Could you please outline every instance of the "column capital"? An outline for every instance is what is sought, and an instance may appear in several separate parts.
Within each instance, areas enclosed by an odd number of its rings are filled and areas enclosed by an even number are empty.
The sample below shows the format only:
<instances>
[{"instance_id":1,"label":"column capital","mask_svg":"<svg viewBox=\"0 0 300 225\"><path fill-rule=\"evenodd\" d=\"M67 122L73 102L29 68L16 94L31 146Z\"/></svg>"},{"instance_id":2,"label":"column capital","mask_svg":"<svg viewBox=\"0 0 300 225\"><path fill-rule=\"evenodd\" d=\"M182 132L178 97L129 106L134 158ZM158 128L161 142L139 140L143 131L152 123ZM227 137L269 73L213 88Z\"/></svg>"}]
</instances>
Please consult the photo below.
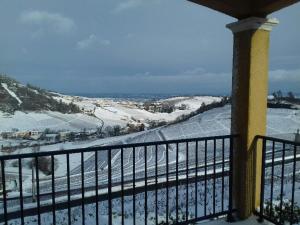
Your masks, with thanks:
<instances>
[{"instance_id":1,"label":"column capital","mask_svg":"<svg viewBox=\"0 0 300 225\"><path fill-rule=\"evenodd\" d=\"M233 23L227 24L226 27L232 31L234 33L236 33L249 30L260 30L271 31L273 27L277 25L280 22L275 18L264 18L254 17L250 17Z\"/></svg>"}]
</instances>

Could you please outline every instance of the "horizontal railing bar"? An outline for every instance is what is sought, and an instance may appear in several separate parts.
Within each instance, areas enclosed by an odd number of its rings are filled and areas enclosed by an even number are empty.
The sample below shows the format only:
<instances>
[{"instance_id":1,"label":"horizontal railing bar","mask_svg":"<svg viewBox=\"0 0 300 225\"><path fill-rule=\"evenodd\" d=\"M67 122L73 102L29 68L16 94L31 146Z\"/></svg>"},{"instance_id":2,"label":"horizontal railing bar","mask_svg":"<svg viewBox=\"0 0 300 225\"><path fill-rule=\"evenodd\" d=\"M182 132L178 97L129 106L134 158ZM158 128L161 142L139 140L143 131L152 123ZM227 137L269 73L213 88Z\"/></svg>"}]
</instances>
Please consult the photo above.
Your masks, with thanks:
<instances>
[{"instance_id":1,"label":"horizontal railing bar","mask_svg":"<svg viewBox=\"0 0 300 225\"><path fill-rule=\"evenodd\" d=\"M224 219L227 214L228 216L228 213L233 213L237 211L234 209L231 211L227 210L212 214L208 214L208 215L192 219L185 221L179 222L175 225L180 225L193 224L200 221L208 220L219 217L224 216Z\"/></svg>"},{"instance_id":2,"label":"horizontal railing bar","mask_svg":"<svg viewBox=\"0 0 300 225\"><path fill-rule=\"evenodd\" d=\"M188 169L188 173L190 174L197 171L195 170L197 170L205 168L205 166L200 166L197 168L190 168ZM56 191L55 194L59 196L67 193L67 189L63 191ZM177 171L179 175L181 175L185 174L187 170L185 169L181 169ZM169 172L170 179L171 178L176 177L176 171L171 171L173 172ZM119 180L118 182L113 182L112 187L116 187L122 184ZM94 190L96 186L89 186L85 188L86 191L93 190ZM43 197L50 195L52 195L52 192L48 192L46 193L41 193L40 196ZM131 180L125 180L127 181L123 181L124 185L131 184L134 182ZM161 173L157 175L158 178L165 177L166 177L167 173ZM19 200L19 198L18 197L15 197L11 198L7 198L8 201ZM98 185L98 189L100 188L107 188L107 184L100 184L102 185ZM77 189L72 189L69 191L73 192L80 191L83 189L79 188L75 188ZM135 181L137 182L144 181L144 178L136 178ZM228 175L228 168L225 167L224 173L227 177ZM155 176L148 176L148 180L154 179L157 176L153 175ZM26 196L22 198L25 199L32 198L32 196ZM211 173L207 173L208 175L212 176L215 174ZM205 177L204 173L203 175L198 175L198 177ZM215 165L220 165L223 163L219 162L221 163L219 163ZM209 165L206 167L210 167L213 165ZM223 162L226 163L230 163L227 161ZM215 173L220 175L220 172ZM0 201L2 198L2 196L0 196Z\"/></svg>"},{"instance_id":3,"label":"horizontal railing bar","mask_svg":"<svg viewBox=\"0 0 300 225\"><path fill-rule=\"evenodd\" d=\"M45 156L60 155L64 155L68 153L71 154L81 153L85 153L99 151L109 151L124 148L122 149L137 147L153 146L158 145L173 144L191 142L202 141L219 140L232 138L236 138L239 136L237 135L224 135L222 136L213 136L209 137L193 138L187 139L169 140L165 141L147 142L143 143L127 144L118 145L104 146L92 147L77 149L50 151L52 152L46 152L28 153L9 155L0 156L0 160L10 160L22 158L26 158L39 157Z\"/></svg>"},{"instance_id":4,"label":"horizontal railing bar","mask_svg":"<svg viewBox=\"0 0 300 225\"><path fill-rule=\"evenodd\" d=\"M176 179L167 181L166 180L162 181L158 181L157 186L154 179L147 181L147 191L154 191L156 188L161 189L167 188L167 184L169 188L178 186L185 185L187 180L189 184L205 180L205 175L195 176L189 176L188 180L187 177L178 178L178 182ZM112 187L111 199L120 198L124 193L124 196L132 196L133 194L144 193L144 186L136 186L134 191L132 187L124 187L123 194L121 189L116 191L113 190L117 187L120 187L120 185ZM84 199L79 198L75 200L70 200L70 206L72 207L81 206L83 202L86 204L91 204L97 202L97 197L96 199L94 194L93 196L89 196ZM206 181L214 178L229 177L229 171L225 171L224 174L222 171L215 174L206 174ZM55 204L55 210L63 210L68 208L68 200L63 202L59 202ZM23 210L23 214L26 218L26 216L32 216L36 215L36 207L32 208ZM7 218L11 219L20 218L20 211L13 212L7 213ZM105 201L109 199L107 193L98 193L98 201ZM53 210L47 205L40 206L40 213L45 213L50 212ZM3 222L4 217L3 214L0 214L0 222Z\"/></svg>"},{"instance_id":5,"label":"horizontal railing bar","mask_svg":"<svg viewBox=\"0 0 300 225\"><path fill-rule=\"evenodd\" d=\"M259 139L264 139L268 141L272 141L280 143L290 144L291 145L300 146L300 142L297 142L283 139L279 138L270 137L266 136L258 135L254 138Z\"/></svg>"}]
</instances>

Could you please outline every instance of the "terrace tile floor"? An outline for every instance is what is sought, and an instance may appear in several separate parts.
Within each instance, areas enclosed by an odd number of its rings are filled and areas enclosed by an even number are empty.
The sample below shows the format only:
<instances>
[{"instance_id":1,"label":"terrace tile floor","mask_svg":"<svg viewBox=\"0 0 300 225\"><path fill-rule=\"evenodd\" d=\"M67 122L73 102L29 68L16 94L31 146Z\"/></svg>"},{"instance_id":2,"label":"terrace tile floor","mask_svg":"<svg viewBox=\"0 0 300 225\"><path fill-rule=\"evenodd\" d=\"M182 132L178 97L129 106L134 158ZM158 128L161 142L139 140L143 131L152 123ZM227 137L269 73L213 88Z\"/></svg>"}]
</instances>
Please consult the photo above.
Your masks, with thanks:
<instances>
[{"instance_id":1,"label":"terrace tile floor","mask_svg":"<svg viewBox=\"0 0 300 225\"><path fill-rule=\"evenodd\" d=\"M243 221L239 221L232 223L230 223L226 222L226 219L221 219L208 222L201 222L196 225L272 225L274 224L267 221L262 222L264 223L260 223L257 221L257 217L253 216L248 219Z\"/></svg>"}]
</instances>

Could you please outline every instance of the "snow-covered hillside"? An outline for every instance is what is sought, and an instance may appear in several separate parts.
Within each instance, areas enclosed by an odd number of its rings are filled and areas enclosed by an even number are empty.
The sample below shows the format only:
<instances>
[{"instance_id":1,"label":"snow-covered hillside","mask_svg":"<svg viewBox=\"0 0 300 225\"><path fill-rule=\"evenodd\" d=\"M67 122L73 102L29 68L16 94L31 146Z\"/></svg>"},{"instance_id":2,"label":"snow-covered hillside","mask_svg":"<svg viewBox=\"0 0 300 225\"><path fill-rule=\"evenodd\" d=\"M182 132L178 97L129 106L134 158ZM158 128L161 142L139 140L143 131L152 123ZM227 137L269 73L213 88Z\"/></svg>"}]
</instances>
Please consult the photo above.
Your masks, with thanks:
<instances>
[{"instance_id":1,"label":"snow-covered hillside","mask_svg":"<svg viewBox=\"0 0 300 225\"><path fill-rule=\"evenodd\" d=\"M144 109L142 103L131 101L120 101L111 99L95 98L90 98L74 96L60 95L58 94L53 97L56 101L69 104L71 103L76 105L81 109L81 113L71 114L64 114L59 112L43 110L39 112L35 111L27 112L17 111L13 114L9 114L0 112L0 132L9 131L13 129L24 130L35 130L42 131L48 128L52 130L63 130L78 131L84 129L93 129L104 123L104 126L110 126L119 125L124 128L128 124L137 124L142 123L146 125L151 121L165 121L167 122L175 120L179 116L192 112L199 108L203 103L207 104L220 101L221 97L202 96L188 97L181 97L163 100L164 102L171 101L175 106L179 106L185 104L186 108L182 110L177 109L170 113L151 112Z\"/></svg>"},{"instance_id":2,"label":"snow-covered hillside","mask_svg":"<svg viewBox=\"0 0 300 225\"><path fill-rule=\"evenodd\" d=\"M14 92L9 89L7 84L5 83L1 83L1 85L13 98L17 100L19 105L23 104L22 103L22 102Z\"/></svg>"},{"instance_id":3,"label":"snow-covered hillside","mask_svg":"<svg viewBox=\"0 0 300 225\"><path fill-rule=\"evenodd\" d=\"M0 111L7 114L12 115L17 111L28 112L53 111L64 113L76 113L80 112L79 108L70 102L69 104L63 103L65 102L58 101L53 98L54 94L40 88L29 85L31 84L24 85L13 79L7 76L0 74Z\"/></svg>"}]
</instances>

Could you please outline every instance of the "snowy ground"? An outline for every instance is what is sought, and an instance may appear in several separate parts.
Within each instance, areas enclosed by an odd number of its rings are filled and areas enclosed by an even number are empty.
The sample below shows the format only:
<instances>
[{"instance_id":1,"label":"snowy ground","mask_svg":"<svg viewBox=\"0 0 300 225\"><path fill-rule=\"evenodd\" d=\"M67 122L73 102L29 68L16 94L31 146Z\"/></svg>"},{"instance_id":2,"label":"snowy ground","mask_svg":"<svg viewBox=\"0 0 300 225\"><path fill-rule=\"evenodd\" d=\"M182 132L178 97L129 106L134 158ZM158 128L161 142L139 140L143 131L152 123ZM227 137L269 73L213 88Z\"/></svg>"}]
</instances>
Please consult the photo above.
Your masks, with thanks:
<instances>
[{"instance_id":1,"label":"snowy ground","mask_svg":"<svg viewBox=\"0 0 300 225\"><path fill-rule=\"evenodd\" d=\"M101 125L102 121L94 117L89 116L84 114L64 114L57 112L45 111L47 112L30 112L26 113L18 111L13 115L4 114L0 112L0 132L6 131L10 131L13 129L17 129L21 131L26 131L30 130L43 131L47 128L54 130L60 130L79 131L83 129L94 129L98 126Z\"/></svg>"},{"instance_id":2,"label":"snowy ground","mask_svg":"<svg viewBox=\"0 0 300 225\"><path fill-rule=\"evenodd\" d=\"M79 131L83 129L96 128L104 123L104 126L110 126L119 125L123 127L130 123L134 124L138 121L147 125L147 121L151 120L162 121L174 121L179 115L187 114L199 108L202 103L208 104L217 101L221 101L220 97L203 96L189 97L180 97L163 100L172 102L179 107L182 103L187 105L187 109L183 110L176 110L170 114L166 113L154 113L144 110L140 102L126 101L119 101L110 99L78 97L61 95L55 99L68 103L72 102L80 107L86 113L74 114L64 114L56 112L45 111L41 112L22 112L18 111L13 115L5 114L0 112L0 132L9 131L16 128L21 131L34 130L42 131L48 128L55 130L62 130Z\"/></svg>"}]
</instances>

